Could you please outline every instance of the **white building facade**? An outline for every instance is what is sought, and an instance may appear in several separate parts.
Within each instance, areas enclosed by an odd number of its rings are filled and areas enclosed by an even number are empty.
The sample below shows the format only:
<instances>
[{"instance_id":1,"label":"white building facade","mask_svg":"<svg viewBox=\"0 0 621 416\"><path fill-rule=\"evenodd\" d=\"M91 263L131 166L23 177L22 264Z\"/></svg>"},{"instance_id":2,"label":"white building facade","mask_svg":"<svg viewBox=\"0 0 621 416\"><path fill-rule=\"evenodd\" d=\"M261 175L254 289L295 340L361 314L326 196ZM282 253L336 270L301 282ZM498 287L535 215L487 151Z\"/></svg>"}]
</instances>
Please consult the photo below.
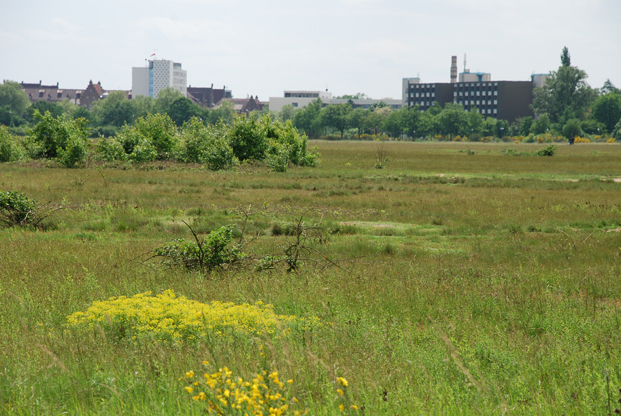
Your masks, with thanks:
<instances>
[{"instance_id":1,"label":"white building facade","mask_svg":"<svg viewBox=\"0 0 621 416\"><path fill-rule=\"evenodd\" d=\"M362 107L363 108L368 108L377 103L383 102L394 109L402 108L402 100L397 100L389 98L381 99L340 99L332 98L332 93L327 91L284 91L283 97L269 97L269 107L270 111L279 112L286 105L291 105L295 108L302 108L319 98L324 106L333 104L338 105L338 104L351 103L354 108Z\"/></svg>"},{"instance_id":2,"label":"white building facade","mask_svg":"<svg viewBox=\"0 0 621 416\"><path fill-rule=\"evenodd\" d=\"M161 90L169 87L179 91L185 96L187 95L187 71L182 69L182 64L167 60L149 60L147 67L132 67L132 96L135 97L142 95L156 98Z\"/></svg>"}]
</instances>

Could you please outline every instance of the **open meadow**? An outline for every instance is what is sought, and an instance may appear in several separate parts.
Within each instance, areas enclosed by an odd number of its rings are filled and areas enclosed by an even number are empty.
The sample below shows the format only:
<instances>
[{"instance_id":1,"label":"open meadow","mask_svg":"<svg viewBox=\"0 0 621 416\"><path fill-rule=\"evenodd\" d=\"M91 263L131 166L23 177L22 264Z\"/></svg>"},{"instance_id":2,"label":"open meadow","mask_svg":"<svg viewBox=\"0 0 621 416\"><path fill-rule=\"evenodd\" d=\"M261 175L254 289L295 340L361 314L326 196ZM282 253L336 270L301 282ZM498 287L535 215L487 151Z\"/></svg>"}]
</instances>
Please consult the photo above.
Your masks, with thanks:
<instances>
[{"instance_id":1,"label":"open meadow","mask_svg":"<svg viewBox=\"0 0 621 416\"><path fill-rule=\"evenodd\" d=\"M210 401L198 396L205 382L219 377L223 390L214 393L214 410L233 415L235 390L268 384L274 393L263 397L278 412L308 411L309 415L354 414L378 415L467 414L607 415L620 407L621 369L621 147L617 144L560 145L554 157L509 156L507 149L530 153L545 146L534 144L480 144L466 143L358 142L308 142L322 153L319 167L295 167L278 174L259 164L245 164L231 172L211 172L196 165L161 163L65 169L34 162L0 164L0 191L19 190L53 212L43 230L14 227L0 228L0 414L203 415ZM209 324L206 311L195 319L211 332L193 332L171 317L145 329L104 311L93 325L72 325L69 316L112 297L132 297L147 291L171 304L182 297L218 308L219 303L250 304L224 324ZM190 228L201 238L225 225L231 225L233 242L242 242L246 258L221 269L204 272L166 264L153 251L179 238L194 241ZM374 169L378 152L390 158L384 169Z\"/></svg>"}]
</instances>

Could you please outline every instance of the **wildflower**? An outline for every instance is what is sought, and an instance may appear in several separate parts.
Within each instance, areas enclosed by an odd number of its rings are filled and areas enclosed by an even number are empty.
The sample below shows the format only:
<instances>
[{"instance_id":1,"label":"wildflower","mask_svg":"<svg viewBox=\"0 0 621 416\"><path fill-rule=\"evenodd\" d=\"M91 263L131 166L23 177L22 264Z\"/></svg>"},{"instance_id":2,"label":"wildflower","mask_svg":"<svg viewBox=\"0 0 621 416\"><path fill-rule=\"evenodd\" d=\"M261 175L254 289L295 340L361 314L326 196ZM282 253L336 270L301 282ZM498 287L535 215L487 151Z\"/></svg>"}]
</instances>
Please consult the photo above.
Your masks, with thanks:
<instances>
[{"instance_id":1,"label":"wildflower","mask_svg":"<svg viewBox=\"0 0 621 416\"><path fill-rule=\"evenodd\" d=\"M337 377L337 382L343 386L346 387L348 386L348 382L345 378L341 377Z\"/></svg>"},{"instance_id":2,"label":"wildflower","mask_svg":"<svg viewBox=\"0 0 621 416\"><path fill-rule=\"evenodd\" d=\"M354 410L358 410L358 406L357 405L353 405L350 407Z\"/></svg>"},{"instance_id":3,"label":"wildflower","mask_svg":"<svg viewBox=\"0 0 621 416\"><path fill-rule=\"evenodd\" d=\"M194 389L191 387L185 387L185 389L188 393L192 393Z\"/></svg>"},{"instance_id":4,"label":"wildflower","mask_svg":"<svg viewBox=\"0 0 621 416\"><path fill-rule=\"evenodd\" d=\"M340 411L343 412L344 410L344 406L345 405L341 404L339 406Z\"/></svg>"},{"instance_id":5,"label":"wildflower","mask_svg":"<svg viewBox=\"0 0 621 416\"><path fill-rule=\"evenodd\" d=\"M189 378L193 378L194 376L194 371L191 370L191 371L185 373L185 377L189 379Z\"/></svg>"},{"instance_id":6,"label":"wildflower","mask_svg":"<svg viewBox=\"0 0 621 416\"><path fill-rule=\"evenodd\" d=\"M336 390L336 391L339 395L343 396L344 394L343 390L339 389Z\"/></svg>"}]
</instances>

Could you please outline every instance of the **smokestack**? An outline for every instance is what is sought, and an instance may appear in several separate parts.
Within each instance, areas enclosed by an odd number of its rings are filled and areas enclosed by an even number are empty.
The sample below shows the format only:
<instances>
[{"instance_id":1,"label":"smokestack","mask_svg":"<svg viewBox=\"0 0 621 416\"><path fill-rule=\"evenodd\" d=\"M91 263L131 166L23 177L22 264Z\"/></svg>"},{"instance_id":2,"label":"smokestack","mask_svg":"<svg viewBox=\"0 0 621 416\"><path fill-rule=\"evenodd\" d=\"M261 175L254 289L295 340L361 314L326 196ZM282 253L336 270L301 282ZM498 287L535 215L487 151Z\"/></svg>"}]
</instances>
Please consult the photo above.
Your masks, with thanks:
<instances>
[{"instance_id":1,"label":"smokestack","mask_svg":"<svg viewBox=\"0 0 621 416\"><path fill-rule=\"evenodd\" d=\"M451 83L456 83L457 81L457 71L458 73L457 65L457 56L452 56L451 73Z\"/></svg>"}]
</instances>

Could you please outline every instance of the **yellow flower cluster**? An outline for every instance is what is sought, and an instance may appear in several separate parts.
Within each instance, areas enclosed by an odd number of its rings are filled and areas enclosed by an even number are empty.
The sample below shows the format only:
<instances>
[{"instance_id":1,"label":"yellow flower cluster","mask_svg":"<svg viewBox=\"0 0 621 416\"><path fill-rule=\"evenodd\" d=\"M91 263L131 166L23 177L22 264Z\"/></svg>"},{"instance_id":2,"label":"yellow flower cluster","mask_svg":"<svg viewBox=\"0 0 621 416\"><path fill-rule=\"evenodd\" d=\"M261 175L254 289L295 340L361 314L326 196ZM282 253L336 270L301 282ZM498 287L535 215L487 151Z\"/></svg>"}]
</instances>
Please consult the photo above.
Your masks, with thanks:
<instances>
[{"instance_id":1,"label":"yellow flower cluster","mask_svg":"<svg viewBox=\"0 0 621 416\"><path fill-rule=\"evenodd\" d=\"M588 138L587 138L576 136L574 140L574 143L589 143L592 141Z\"/></svg>"},{"instance_id":2,"label":"yellow flower cluster","mask_svg":"<svg viewBox=\"0 0 621 416\"><path fill-rule=\"evenodd\" d=\"M198 379L194 379L194 372L190 371L185 374L185 380L182 376L179 380L190 384L184 388L191 396L194 401L206 403L208 414L225 415L238 414L258 416L269 415L284 415L288 414L299 415L306 414L306 411L293 409L299 401L295 397L289 400L286 384L280 381L278 372L270 372L264 371L258 374L249 382L240 377L235 377L228 368L224 367L213 373L206 373ZM294 380L287 380L287 384L291 384ZM204 360L203 365L209 365Z\"/></svg>"},{"instance_id":3,"label":"yellow flower cluster","mask_svg":"<svg viewBox=\"0 0 621 416\"><path fill-rule=\"evenodd\" d=\"M148 336L160 340L178 341L199 339L209 336L222 336L227 333L238 332L257 334L274 334L278 328L284 333L290 332L292 328L309 329L319 324L319 319L315 317L308 319L276 314L271 305L258 302L253 305L245 304L224 303L216 301L206 304L176 296L172 290L168 290L156 296L152 296L150 291L128 298L124 296L111 298L106 301L97 301L84 312L76 312L67 318L70 327L92 329L98 325L120 337L132 337Z\"/></svg>"},{"instance_id":4,"label":"yellow flower cluster","mask_svg":"<svg viewBox=\"0 0 621 416\"><path fill-rule=\"evenodd\" d=\"M354 411L358 410L360 408L356 405L351 403L347 390L349 383L344 377L336 377L337 386L336 393L338 394L337 398L339 402L341 402L338 406L339 410L343 413L346 409L350 409Z\"/></svg>"}]
</instances>

